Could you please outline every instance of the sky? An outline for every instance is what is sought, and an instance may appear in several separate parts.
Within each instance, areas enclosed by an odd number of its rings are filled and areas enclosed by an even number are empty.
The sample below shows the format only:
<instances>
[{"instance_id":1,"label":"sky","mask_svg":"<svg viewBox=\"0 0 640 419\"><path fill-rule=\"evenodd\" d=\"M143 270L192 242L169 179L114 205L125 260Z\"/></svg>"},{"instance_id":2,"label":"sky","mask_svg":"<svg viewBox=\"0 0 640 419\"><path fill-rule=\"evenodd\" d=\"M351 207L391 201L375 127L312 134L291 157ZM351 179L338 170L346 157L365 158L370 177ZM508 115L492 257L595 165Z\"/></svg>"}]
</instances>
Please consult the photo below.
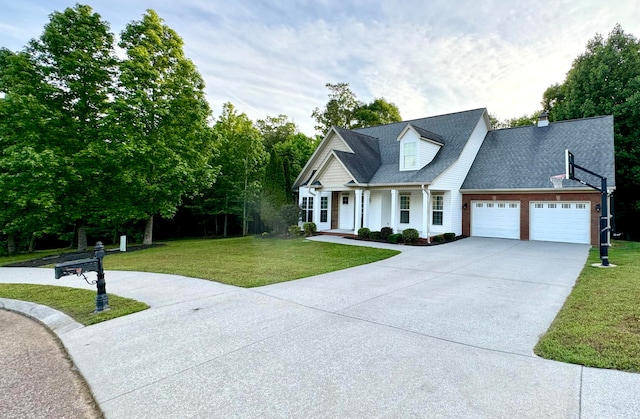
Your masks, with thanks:
<instances>
[{"instance_id":1,"label":"sky","mask_svg":"<svg viewBox=\"0 0 640 419\"><path fill-rule=\"evenodd\" d=\"M205 81L207 98L215 116L219 115L225 102L230 102L254 121L268 116L287 115L307 136L316 134L311 112L317 107L322 109L328 100L326 83L348 83L359 100L367 103L380 96L397 105L406 120L485 107L501 120L539 111L543 93L552 84L562 82L574 59L585 51L586 43L598 33L606 36L618 22L626 32L640 38L640 5L637 0L540 0L536 2L516 0L327 0L307 1L289 0L258 1L186 0L94 0L85 2L57 0L0 0L0 46L18 52L32 39L40 36L51 13L79 3L90 5L108 23L116 37L129 22L140 20L147 9L152 9L183 38L185 54L194 62Z\"/></svg>"}]
</instances>

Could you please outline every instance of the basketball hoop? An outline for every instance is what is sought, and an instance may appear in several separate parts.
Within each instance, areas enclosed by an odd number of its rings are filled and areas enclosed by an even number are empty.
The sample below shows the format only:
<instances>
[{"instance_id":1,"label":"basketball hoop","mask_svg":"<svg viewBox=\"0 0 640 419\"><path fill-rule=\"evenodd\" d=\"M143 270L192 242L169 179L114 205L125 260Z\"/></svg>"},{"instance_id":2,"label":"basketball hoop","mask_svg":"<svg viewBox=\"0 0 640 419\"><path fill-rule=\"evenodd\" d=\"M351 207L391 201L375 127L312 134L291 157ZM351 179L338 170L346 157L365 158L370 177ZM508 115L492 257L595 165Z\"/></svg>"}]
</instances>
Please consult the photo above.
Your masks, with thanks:
<instances>
[{"instance_id":1,"label":"basketball hoop","mask_svg":"<svg viewBox=\"0 0 640 419\"><path fill-rule=\"evenodd\" d=\"M551 175L550 180L553 184L554 188L562 188L563 186L563 181L566 177L566 175L565 174L562 174L558 175L552 176Z\"/></svg>"}]
</instances>

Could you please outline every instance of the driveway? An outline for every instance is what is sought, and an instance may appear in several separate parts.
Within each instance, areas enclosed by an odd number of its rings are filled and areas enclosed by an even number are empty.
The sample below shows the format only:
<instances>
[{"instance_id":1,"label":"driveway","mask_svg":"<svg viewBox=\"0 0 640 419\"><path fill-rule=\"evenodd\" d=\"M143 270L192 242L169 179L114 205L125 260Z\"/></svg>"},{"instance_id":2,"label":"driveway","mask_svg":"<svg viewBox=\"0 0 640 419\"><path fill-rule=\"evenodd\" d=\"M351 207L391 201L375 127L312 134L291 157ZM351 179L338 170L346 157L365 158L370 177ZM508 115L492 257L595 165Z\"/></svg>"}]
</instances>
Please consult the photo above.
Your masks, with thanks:
<instances>
[{"instance_id":1,"label":"driveway","mask_svg":"<svg viewBox=\"0 0 640 419\"><path fill-rule=\"evenodd\" d=\"M154 417L539 417L567 418L638 417L640 410L640 375L588 368L544 360L533 355L532 348L556 315L585 263L589 246L583 245L472 238L432 247L400 247L402 254L384 261L319 276L249 290L180 276L107 271L107 291L150 303L149 310L88 327L78 327L57 316L51 323L86 379L107 418ZM28 282L87 287L76 277L55 280L51 269L0 268L0 282ZM320 236L315 239L362 245L349 239Z\"/></svg>"}]
</instances>

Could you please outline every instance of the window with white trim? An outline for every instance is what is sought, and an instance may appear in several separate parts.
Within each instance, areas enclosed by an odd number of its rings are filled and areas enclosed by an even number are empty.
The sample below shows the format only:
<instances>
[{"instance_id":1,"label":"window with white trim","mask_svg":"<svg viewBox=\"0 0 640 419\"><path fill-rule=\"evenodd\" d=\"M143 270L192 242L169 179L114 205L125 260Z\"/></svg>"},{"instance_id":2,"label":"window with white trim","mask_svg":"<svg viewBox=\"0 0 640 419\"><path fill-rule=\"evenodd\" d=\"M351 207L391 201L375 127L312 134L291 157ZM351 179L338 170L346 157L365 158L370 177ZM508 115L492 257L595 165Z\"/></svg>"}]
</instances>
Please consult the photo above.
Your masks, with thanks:
<instances>
[{"instance_id":1,"label":"window with white trim","mask_svg":"<svg viewBox=\"0 0 640 419\"><path fill-rule=\"evenodd\" d=\"M443 217L444 199L444 195L432 195L432 225L443 225Z\"/></svg>"},{"instance_id":2,"label":"window with white trim","mask_svg":"<svg viewBox=\"0 0 640 419\"><path fill-rule=\"evenodd\" d=\"M313 197L303 197L302 199L302 203L301 207L302 211L302 221L305 222L313 222Z\"/></svg>"},{"instance_id":3,"label":"window with white trim","mask_svg":"<svg viewBox=\"0 0 640 419\"><path fill-rule=\"evenodd\" d=\"M413 141L411 142L403 142L402 147L402 154L401 158L402 164L402 169L406 170L415 169L417 166L417 142Z\"/></svg>"},{"instance_id":4,"label":"window with white trim","mask_svg":"<svg viewBox=\"0 0 640 419\"><path fill-rule=\"evenodd\" d=\"M343 195L342 198L342 204L344 205L348 205L349 203L349 196L347 195Z\"/></svg>"},{"instance_id":5,"label":"window with white trim","mask_svg":"<svg viewBox=\"0 0 640 419\"><path fill-rule=\"evenodd\" d=\"M319 199L321 199L320 206L320 222L327 222L328 218L328 197L324 196L323 196Z\"/></svg>"},{"instance_id":6,"label":"window with white trim","mask_svg":"<svg viewBox=\"0 0 640 419\"><path fill-rule=\"evenodd\" d=\"M400 198L400 223L407 224L410 222L410 195L401 195Z\"/></svg>"}]
</instances>

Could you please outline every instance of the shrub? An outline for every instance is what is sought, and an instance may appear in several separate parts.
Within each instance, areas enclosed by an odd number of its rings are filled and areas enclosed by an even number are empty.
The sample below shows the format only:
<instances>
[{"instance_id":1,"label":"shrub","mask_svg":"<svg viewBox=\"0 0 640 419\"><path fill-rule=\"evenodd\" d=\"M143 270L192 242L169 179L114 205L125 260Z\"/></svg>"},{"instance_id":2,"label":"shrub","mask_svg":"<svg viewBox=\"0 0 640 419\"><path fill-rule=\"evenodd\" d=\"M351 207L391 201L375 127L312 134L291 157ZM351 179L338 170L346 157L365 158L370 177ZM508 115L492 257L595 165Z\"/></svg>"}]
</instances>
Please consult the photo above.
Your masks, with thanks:
<instances>
[{"instance_id":1,"label":"shrub","mask_svg":"<svg viewBox=\"0 0 640 419\"><path fill-rule=\"evenodd\" d=\"M390 234L387 239L389 243L395 244L399 243L402 239L402 234Z\"/></svg>"},{"instance_id":2,"label":"shrub","mask_svg":"<svg viewBox=\"0 0 640 419\"><path fill-rule=\"evenodd\" d=\"M419 237L419 233L416 229L410 228L406 229L404 229L402 233L402 238L404 242L404 243L409 244L413 243L417 241Z\"/></svg>"},{"instance_id":3,"label":"shrub","mask_svg":"<svg viewBox=\"0 0 640 419\"><path fill-rule=\"evenodd\" d=\"M370 229L365 227L363 227L358 229L358 237L363 240L368 240L370 237Z\"/></svg>"},{"instance_id":4,"label":"shrub","mask_svg":"<svg viewBox=\"0 0 640 419\"><path fill-rule=\"evenodd\" d=\"M375 241L380 241L381 239L381 232L377 231L374 231L370 233L370 240Z\"/></svg>"},{"instance_id":5,"label":"shrub","mask_svg":"<svg viewBox=\"0 0 640 419\"><path fill-rule=\"evenodd\" d=\"M304 235L307 237L315 235L317 231L317 227L315 223L311 222L307 222L303 224Z\"/></svg>"},{"instance_id":6,"label":"shrub","mask_svg":"<svg viewBox=\"0 0 640 419\"><path fill-rule=\"evenodd\" d=\"M392 233L393 235L393 229L390 227L383 227L380 231L380 235L382 240L388 240L388 238Z\"/></svg>"},{"instance_id":7,"label":"shrub","mask_svg":"<svg viewBox=\"0 0 640 419\"><path fill-rule=\"evenodd\" d=\"M269 233L265 231L266 232L264 232L261 234L262 238L267 238L269 237Z\"/></svg>"},{"instance_id":8,"label":"shrub","mask_svg":"<svg viewBox=\"0 0 640 419\"><path fill-rule=\"evenodd\" d=\"M445 241L453 241L455 239L456 235L455 233L444 233L444 235L443 236Z\"/></svg>"},{"instance_id":9,"label":"shrub","mask_svg":"<svg viewBox=\"0 0 640 419\"><path fill-rule=\"evenodd\" d=\"M437 236L433 237L433 241L436 243L442 243L446 240L445 239L442 235Z\"/></svg>"},{"instance_id":10,"label":"shrub","mask_svg":"<svg viewBox=\"0 0 640 419\"><path fill-rule=\"evenodd\" d=\"M288 230L290 236L295 237L299 237L301 232L300 227L297 225L291 225Z\"/></svg>"}]
</instances>

